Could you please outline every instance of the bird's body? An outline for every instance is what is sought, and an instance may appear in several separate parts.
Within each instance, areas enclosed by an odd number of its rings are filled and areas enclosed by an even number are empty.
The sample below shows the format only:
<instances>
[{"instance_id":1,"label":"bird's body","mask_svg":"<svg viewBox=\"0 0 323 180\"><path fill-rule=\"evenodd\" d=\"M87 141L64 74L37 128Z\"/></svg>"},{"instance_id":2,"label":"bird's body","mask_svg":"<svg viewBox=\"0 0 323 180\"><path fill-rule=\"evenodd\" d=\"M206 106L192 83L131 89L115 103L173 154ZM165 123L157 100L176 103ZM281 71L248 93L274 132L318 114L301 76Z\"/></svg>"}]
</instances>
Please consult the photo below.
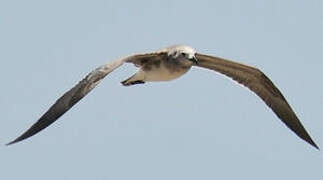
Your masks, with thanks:
<instances>
[{"instance_id":1,"label":"bird's body","mask_svg":"<svg viewBox=\"0 0 323 180\"><path fill-rule=\"evenodd\" d=\"M256 68L245 65L224 59L201 54L197 53L194 49L188 46L178 45L166 48L152 53L142 54L137 54L116 60L103 65L91 72L80 82L56 101L42 117L24 133L13 141L7 144L12 144L20 141L32 136L48 126L55 121L72 107L98 84L104 77L124 63L132 63L140 69L132 76L121 83L126 86L155 81L167 81L175 79L186 73L192 66L196 66L213 70L229 77L248 88L260 97L289 128L301 138L318 149L318 147L311 138L282 94L279 90L266 75Z\"/></svg>"},{"instance_id":2,"label":"bird's body","mask_svg":"<svg viewBox=\"0 0 323 180\"><path fill-rule=\"evenodd\" d=\"M194 49L188 46L172 46L168 48L163 49L156 52L160 56L149 57L151 58L146 60L144 59L134 64L140 68L133 76L122 82L122 84L126 86L141 83L155 81L169 81L178 78L184 74L190 69L194 62L192 61L187 61L185 56L189 56L192 58L194 57L195 51ZM178 51L169 51L172 49L176 49Z\"/></svg>"},{"instance_id":3,"label":"bird's body","mask_svg":"<svg viewBox=\"0 0 323 180\"><path fill-rule=\"evenodd\" d=\"M180 68L175 71L170 71L165 65L166 61L159 61L160 65L156 66L157 65L152 65L152 67L148 67L148 68L144 66L139 69L135 74L126 80L121 83L126 86L140 83L158 81L169 81L177 78L181 76L186 73L189 69L191 67Z\"/></svg>"}]
</instances>

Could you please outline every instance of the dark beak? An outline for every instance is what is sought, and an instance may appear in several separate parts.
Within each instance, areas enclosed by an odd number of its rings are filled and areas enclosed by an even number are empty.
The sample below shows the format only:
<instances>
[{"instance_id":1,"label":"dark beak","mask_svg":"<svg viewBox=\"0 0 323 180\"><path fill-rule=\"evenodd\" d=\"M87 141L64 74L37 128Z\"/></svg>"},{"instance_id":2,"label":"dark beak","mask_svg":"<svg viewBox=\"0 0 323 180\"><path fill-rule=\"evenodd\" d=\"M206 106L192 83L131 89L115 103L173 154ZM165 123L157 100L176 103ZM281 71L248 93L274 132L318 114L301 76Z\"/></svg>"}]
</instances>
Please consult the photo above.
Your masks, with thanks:
<instances>
[{"instance_id":1,"label":"dark beak","mask_svg":"<svg viewBox=\"0 0 323 180\"><path fill-rule=\"evenodd\" d=\"M189 60L191 61L195 64L198 64L198 61L196 57L194 56Z\"/></svg>"}]
</instances>

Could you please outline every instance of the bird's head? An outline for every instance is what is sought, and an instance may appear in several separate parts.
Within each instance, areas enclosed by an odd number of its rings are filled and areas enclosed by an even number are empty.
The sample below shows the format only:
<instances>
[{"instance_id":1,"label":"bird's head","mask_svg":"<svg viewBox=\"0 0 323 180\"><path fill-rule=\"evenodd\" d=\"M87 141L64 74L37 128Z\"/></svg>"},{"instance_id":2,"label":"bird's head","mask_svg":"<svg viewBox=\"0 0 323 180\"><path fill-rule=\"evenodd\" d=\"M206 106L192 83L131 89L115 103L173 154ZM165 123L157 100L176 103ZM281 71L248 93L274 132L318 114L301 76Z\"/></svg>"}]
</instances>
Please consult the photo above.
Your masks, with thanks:
<instances>
[{"instance_id":1,"label":"bird's head","mask_svg":"<svg viewBox=\"0 0 323 180\"><path fill-rule=\"evenodd\" d=\"M173 46L166 48L168 55L169 56L175 59L180 60L184 62L186 61L186 63L191 65L195 64L199 63L198 62L195 56L196 52L192 47L184 45L177 45Z\"/></svg>"}]
</instances>

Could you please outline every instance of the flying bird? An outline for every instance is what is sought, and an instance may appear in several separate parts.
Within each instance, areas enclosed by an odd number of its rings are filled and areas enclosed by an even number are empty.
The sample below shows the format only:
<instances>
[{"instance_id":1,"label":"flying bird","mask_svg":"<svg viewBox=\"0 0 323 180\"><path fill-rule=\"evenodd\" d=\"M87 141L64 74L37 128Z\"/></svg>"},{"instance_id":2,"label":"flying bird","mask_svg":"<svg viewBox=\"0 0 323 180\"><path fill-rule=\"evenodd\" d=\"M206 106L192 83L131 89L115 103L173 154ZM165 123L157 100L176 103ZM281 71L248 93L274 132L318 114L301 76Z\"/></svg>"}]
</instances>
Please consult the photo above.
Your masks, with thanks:
<instances>
[{"instance_id":1,"label":"flying bird","mask_svg":"<svg viewBox=\"0 0 323 180\"><path fill-rule=\"evenodd\" d=\"M6 145L13 144L28 138L34 135L50 125L59 118L100 83L103 78L111 72L125 63L132 63L140 69L131 77L121 82L125 86L129 86L139 84L144 84L145 82L162 81L169 81L177 78L185 74L193 66L210 69L222 74L234 80L248 88L261 98L272 110L285 125L289 128L298 136L317 149L320 149L315 143L307 132L281 92L279 90L266 75L256 68L221 58L198 53L191 47L183 45L175 45L150 53L132 55L112 61L100 66L91 72L82 80L71 89L64 94L50 107L46 113L41 116L39 120L20 136Z\"/></svg>"}]
</instances>

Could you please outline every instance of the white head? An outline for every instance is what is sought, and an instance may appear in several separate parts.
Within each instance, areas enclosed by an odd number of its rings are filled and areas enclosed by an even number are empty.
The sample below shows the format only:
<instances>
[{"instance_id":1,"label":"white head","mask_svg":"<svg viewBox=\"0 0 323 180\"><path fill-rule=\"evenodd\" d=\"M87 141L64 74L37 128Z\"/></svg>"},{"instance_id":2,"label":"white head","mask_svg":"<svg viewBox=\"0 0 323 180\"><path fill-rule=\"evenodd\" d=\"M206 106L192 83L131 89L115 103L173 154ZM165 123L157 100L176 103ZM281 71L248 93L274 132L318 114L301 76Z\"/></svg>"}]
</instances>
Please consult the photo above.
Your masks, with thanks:
<instances>
[{"instance_id":1,"label":"white head","mask_svg":"<svg viewBox=\"0 0 323 180\"><path fill-rule=\"evenodd\" d=\"M196 52L196 50L189 46L183 45L175 45L166 48L160 51L167 52L168 56L171 56L177 59L177 58L181 58L186 59L195 63L197 63L197 60L195 56Z\"/></svg>"}]
</instances>

